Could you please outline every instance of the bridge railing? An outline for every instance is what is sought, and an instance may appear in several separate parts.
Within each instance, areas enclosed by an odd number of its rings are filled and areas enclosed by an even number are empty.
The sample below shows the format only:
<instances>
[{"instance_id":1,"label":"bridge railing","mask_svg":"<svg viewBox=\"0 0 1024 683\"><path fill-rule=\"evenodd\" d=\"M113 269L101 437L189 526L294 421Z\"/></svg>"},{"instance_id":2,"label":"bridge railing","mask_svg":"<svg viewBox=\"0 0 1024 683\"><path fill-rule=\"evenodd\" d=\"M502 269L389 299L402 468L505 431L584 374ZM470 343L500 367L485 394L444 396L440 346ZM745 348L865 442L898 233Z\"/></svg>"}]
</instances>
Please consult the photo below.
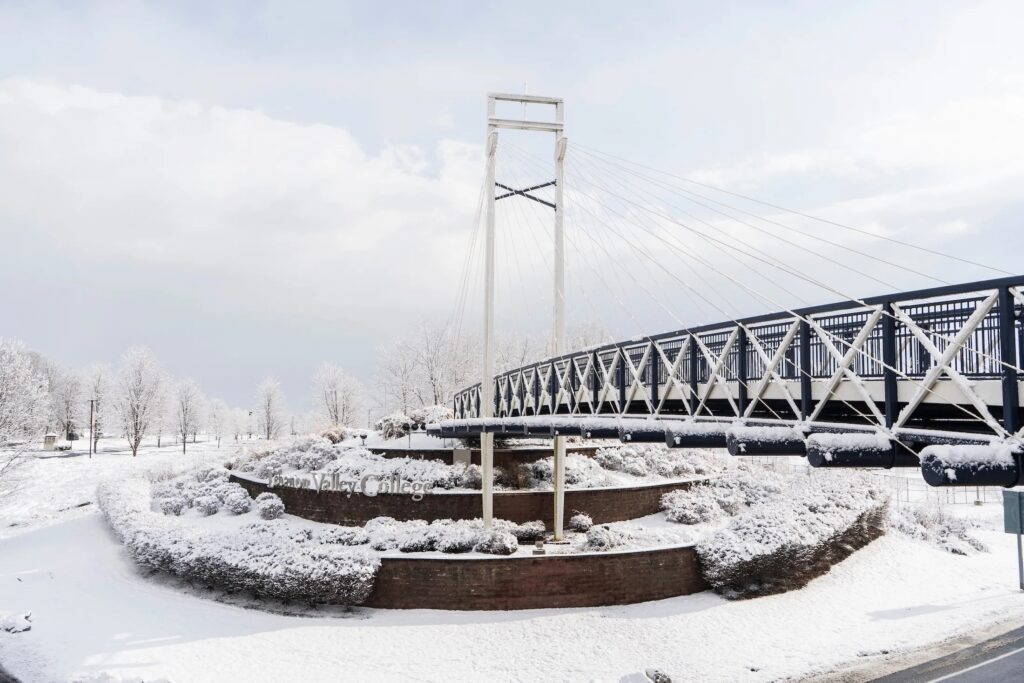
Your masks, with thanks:
<instances>
[{"instance_id":1,"label":"bridge railing","mask_svg":"<svg viewBox=\"0 0 1024 683\"><path fill-rule=\"evenodd\" d=\"M731 418L752 417L795 421L816 419L907 426L930 421L948 430L996 429L1001 424L1012 433L1019 430L1019 369L1024 353L1024 327L1022 321L1024 275L816 306L685 329L574 352L504 372L496 377L493 397L495 417L556 414L569 415L645 415ZM459 391L453 402L456 419L479 416L480 384Z\"/></svg>"}]
</instances>

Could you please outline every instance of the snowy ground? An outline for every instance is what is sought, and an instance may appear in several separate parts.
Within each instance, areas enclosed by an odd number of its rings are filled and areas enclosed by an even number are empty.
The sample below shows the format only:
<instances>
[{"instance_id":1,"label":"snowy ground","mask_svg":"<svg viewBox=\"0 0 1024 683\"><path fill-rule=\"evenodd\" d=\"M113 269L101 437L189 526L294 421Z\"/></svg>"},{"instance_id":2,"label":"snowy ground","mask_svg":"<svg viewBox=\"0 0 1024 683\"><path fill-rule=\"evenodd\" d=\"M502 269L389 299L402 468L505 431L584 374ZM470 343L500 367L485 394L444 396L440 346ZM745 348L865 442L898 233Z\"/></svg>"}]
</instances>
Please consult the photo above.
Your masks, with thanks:
<instances>
[{"instance_id":1,"label":"snowy ground","mask_svg":"<svg viewBox=\"0 0 1024 683\"><path fill-rule=\"evenodd\" d=\"M1002 510L994 504L948 508L983 521L991 529L978 533L993 551L961 558L893 533L875 542L799 592L733 603L709 593L626 607L474 613L329 609L302 615L274 614L216 601L168 582L141 577L94 509L92 493L96 481L149 467L182 467L220 460L225 452L200 445L184 459L174 448L147 449L135 460L122 452L84 458L32 460L20 488L0 503L0 611L32 612L32 631L0 635L0 663L23 681L133 678L176 681L379 680L638 680L645 667L661 668L678 681L766 681L807 676L884 657L882 653L913 649L994 625L1024 623L1024 597L1017 591L1014 538L998 531Z\"/></svg>"}]
</instances>

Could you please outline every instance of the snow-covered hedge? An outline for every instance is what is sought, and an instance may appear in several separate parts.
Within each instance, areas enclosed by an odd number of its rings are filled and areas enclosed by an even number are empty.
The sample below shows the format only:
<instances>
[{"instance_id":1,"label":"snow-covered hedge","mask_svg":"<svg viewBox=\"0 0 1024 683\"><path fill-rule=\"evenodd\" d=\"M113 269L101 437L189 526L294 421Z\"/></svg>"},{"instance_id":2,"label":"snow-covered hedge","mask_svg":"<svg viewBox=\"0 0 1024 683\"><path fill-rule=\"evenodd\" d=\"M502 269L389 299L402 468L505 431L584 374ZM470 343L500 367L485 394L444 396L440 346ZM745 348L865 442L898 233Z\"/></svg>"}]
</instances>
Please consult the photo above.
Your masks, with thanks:
<instances>
[{"instance_id":1,"label":"snow-covered hedge","mask_svg":"<svg viewBox=\"0 0 1024 683\"><path fill-rule=\"evenodd\" d=\"M360 446L335 445L320 437L305 437L296 439L270 451L255 453L234 463L234 468L241 472L250 473L261 479L268 480L285 472L318 472L329 474L337 473L344 479L358 480L365 476L375 477L379 481L394 476L406 481L421 482L428 488L452 489L457 488L482 488L478 470L474 472L473 467L462 463L447 465L441 461L415 458L386 458Z\"/></svg>"},{"instance_id":2,"label":"snow-covered hedge","mask_svg":"<svg viewBox=\"0 0 1024 683\"><path fill-rule=\"evenodd\" d=\"M913 507L904 507L893 513L890 522L893 529L913 538L924 541L954 554L967 555L977 552L988 552L988 548L983 542L972 535L973 531L979 527L978 523L972 520L950 515L937 506L931 505L922 505Z\"/></svg>"},{"instance_id":3,"label":"snow-covered hedge","mask_svg":"<svg viewBox=\"0 0 1024 683\"><path fill-rule=\"evenodd\" d=\"M188 581L233 592L243 591L280 600L338 604L360 604L369 597L380 562L376 555L365 550L322 541L319 536L294 527L283 521L255 521L233 529L211 528L152 510L151 486L141 479L102 484L97 491L97 501L112 529L136 561L145 568L169 573Z\"/></svg>"},{"instance_id":4,"label":"snow-covered hedge","mask_svg":"<svg viewBox=\"0 0 1024 683\"><path fill-rule=\"evenodd\" d=\"M778 593L804 586L812 579L828 571L830 567L884 533L888 499L865 478L849 472L837 477L817 477L813 480L792 481L782 495L771 496L731 519L727 526L704 538L697 546L705 578L715 590L729 598L743 598Z\"/></svg>"},{"instance_id":5,"label":"snow-covered hedge","mask_svg":"<svg viewBox=\"0 0 1024 683\"><path fill-rule=\"evenodd\" d=\"M782 492L784 485L782 478L773 472L742 462L736 468L723 471L706 483L693 486L689 489L672 491L663 496L661 503L669 521L691 525L711 522L726 516L734 516L744 509L767 499Z\"/></svg>"},{"instance_id":6,"label":"snow-covered hedge","mask_svg":"<svg viewBox=\"0 0 1024 683\"><path fill-rule=\"evenodd\" d=\"M653 474L670 478L705 475L718 471L722 466L722 456L717 456L709 451L674 449L669 449L663 445L639 443L598 449L594 458L599 465L606 470L622 472L639 477L645 477Z\"/></svg>"},{"instance_id":7,"label":"snow-covered hedge","mask_svg":"<svg viewBox=\"0 0 1024 683\"><path fill-rule=\"evenodd\" d=\"M472 551L494 554L510 554L516 550L519 542L531 542L543 538L545 534L543 523L538 521L517 524L504 520L494 520L492 530L484 530L481 519L467 520L436 520L429 523L419 520L401 522L389 517L378 517L365 524L366 541L373 550L382 551L397 549L402 552L423 552L438 551L446 553L462 553Z\"/></svg>"}]
</instances>

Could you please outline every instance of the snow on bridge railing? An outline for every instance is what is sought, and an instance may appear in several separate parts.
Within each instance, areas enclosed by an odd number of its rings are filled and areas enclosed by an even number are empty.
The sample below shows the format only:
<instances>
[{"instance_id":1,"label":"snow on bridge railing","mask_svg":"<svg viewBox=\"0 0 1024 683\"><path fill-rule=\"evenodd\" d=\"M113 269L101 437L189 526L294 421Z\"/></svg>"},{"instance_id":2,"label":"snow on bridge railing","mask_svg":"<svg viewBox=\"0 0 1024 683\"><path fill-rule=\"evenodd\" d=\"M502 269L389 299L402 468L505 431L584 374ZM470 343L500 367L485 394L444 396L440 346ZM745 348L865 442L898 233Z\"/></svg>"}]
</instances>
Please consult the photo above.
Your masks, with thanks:
<instances>
[{"instance_id":1,"label":"snow on bridge railing","mask_svg":"<svg viewBox=\"0 0 1024 683\"><path fill-rule=\"evenodd\" d=\"M1019 368L1024 342L1021 320L1023 275L808 307L679 330L570 353L504 372L495 378L494 414L499 417L538 415L628 415L765 418L781 422L820 420L959 432L981 430L993 436L1014 435L1020 428ZM456 418L479 415L480 384L459 391L453 404Z\"/></svg>"}]
</instances>

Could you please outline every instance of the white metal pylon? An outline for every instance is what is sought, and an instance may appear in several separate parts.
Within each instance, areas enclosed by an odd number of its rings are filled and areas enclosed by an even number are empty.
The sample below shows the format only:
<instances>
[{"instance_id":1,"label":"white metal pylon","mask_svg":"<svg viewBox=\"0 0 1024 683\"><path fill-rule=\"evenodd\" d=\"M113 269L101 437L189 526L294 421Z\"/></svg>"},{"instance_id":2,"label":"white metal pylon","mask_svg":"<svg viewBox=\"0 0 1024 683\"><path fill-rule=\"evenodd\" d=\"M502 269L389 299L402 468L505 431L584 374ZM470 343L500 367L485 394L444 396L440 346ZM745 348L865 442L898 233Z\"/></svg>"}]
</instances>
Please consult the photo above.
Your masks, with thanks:
<instances>
[{"instance_id":1,"label":"white metal pylon","mask_svg":"<svg viewBox=\"0 0 1024 683\"><path fill-rule=\"evenodd\" d=\"M495 204L497 199L519 196L552 205L529 194L528 190L554 185L555 238L553 354L557 357L566 351L564 264L564 227L563 222L565 138L563 134L564 107L562 99L542 96L490 93L487 105L488 118L486 188L487 186L485 259L483 367L478 415L485 420L494 416L494 370L493 366L494 332L494 292ZM512 188L496 183L495 170L499 129L506 129L555 133L554 167L555 181L535 188ZM565 437L557 436L553 438L554 460L554 537L561 541L564 524ZM493 432L481 433L482 496L484 527L491 527L493 515ZM496 103L500 101L524 104L524 118L527 104L552 105L555 109L555 121L538 121L496 117ZM495 196L496 186L508 190L500 197Z\"/></svg>"}]
</instances>

